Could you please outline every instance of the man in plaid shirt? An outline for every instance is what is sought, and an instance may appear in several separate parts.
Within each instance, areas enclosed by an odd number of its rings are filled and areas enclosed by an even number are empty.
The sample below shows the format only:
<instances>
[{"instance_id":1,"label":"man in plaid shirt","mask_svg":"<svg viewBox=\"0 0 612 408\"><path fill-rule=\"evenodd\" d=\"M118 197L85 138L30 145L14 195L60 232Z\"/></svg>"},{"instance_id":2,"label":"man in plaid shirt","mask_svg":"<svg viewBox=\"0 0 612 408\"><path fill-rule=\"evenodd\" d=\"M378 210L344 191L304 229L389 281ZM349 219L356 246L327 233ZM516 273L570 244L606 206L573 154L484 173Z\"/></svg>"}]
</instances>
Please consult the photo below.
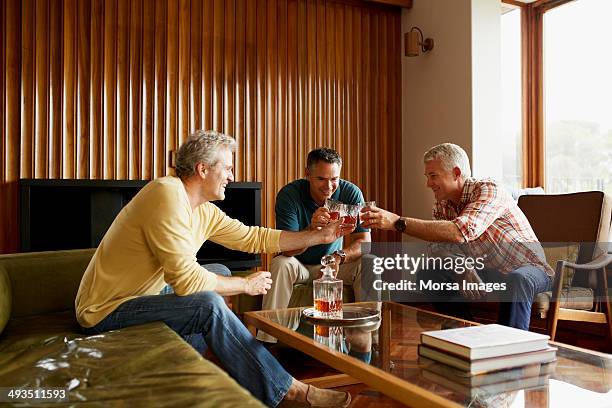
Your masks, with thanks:
<instances>
[{"instance_id":1,"label":"man in plaid shirt","mask_svg":"<svg viewBox=\"0 0 612 408\"><path fill-rule=\"evenodd\" d=\"M443 242L460 244L463 253L473 258L483 257L485 268L477 273L472 269L460 275L449 269L435 270L420 270L419 278L433 280L440 283L461 282L460 288L465 288L464 281L476 287L483 282L503 282L505 286L498 321L502 324L526 330L529 328L532 301L537 293L550 290L554 271L545 262L542 248L527 219L509 194L492 180L472 178L467 153L460 147L450 143L444 143L430 149L424 156L425 172L428 187L432 189L436 200L433 211L433 221L403 217L379 208L374 208L362 214L362 226L366 228L395 229L417 238L432 242ZM435 304L440 311L472 320L468 307L463 303L449 303L456 298L456 292L445 291L446 301ZM461 294L468 299L479 299L483 294L482 290L461 290Z\"/></svg>"}]
</instances>

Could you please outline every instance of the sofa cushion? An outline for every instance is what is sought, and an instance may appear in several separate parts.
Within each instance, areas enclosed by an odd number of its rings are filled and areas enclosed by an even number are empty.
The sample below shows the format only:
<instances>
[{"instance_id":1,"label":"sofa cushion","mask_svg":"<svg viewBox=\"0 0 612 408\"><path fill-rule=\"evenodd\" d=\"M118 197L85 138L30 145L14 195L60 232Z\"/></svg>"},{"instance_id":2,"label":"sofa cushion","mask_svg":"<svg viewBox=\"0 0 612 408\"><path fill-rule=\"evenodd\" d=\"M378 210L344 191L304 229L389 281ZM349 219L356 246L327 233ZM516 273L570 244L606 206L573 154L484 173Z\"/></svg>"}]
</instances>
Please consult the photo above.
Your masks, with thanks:
<instances>
[{"instance_id":1,"label":"sofa cushion","mask_svg":"<svg viewBox=\"0 0 612 408\"><path fill-rule=\"evenodd\" d=\"M0 386L39 387L60 387L69 389L68 396L70 401L98 406L136 406L177 407L186 406L219 407L262 407L263 405L213 363L205 359L163 323L154 323L122 329L87 337L66 330L72 326L70 314L62 313L25 318L12 322L0 341ZM31 326L39 323L37 329Z\"/></svg>"},{"instance_id":2,"label":"sofa cushion","mask_svg":"<svg viewBox=\"0 0 612 408\"><path fill-rule=\"evenodd\" d=\"M565 260L574 263L577 261L579 250L579 244L561 244L553 246L548 244L543 247L547 263L551 266L552 269L556 271L556 265L559 260ZM563 275L562 288L566 289L570 287L575 271L570 268L564 268Z\"/></svg>"},{"instance_id":3,"label":"sofa cushion","mask_svg":"<svg viewBox=\"0 0 612 408\"><path fill-rule=\"evenodd\" d=\"M572 287L561 291L560 307L564 308L582 310L591 310L593 307L594 297L592 289L588 288ZM550 308L550 301L552 297L552 291L537 293L533 306L534 311L538 313L541 318L546 318L548 311Z\"/></svg>"},{"instance_id":4,"label":"sofa cushion","mask_svg":"<svg viewBox=\"0 0 612 408\"><path fill-rule=\"evenodd\" d=\"M8 275L11 284L12 296L12 317L21 317L67 310L74 308L74 302L81 278L95 250L90 248L82 250L76 250L0 255L0 269L4 269Z\"/></svg>"},{"instance_id":5,"label":"sofa cushion","mask_svg":"<svg viewBox=\"0 0 612 408\"><path fill-rule=\"evenodd\" d=\"M2 333L11 315L12 296L10 283L8 275L4 269L0 268L0 334Z\"/></svg>"}]
</instances>

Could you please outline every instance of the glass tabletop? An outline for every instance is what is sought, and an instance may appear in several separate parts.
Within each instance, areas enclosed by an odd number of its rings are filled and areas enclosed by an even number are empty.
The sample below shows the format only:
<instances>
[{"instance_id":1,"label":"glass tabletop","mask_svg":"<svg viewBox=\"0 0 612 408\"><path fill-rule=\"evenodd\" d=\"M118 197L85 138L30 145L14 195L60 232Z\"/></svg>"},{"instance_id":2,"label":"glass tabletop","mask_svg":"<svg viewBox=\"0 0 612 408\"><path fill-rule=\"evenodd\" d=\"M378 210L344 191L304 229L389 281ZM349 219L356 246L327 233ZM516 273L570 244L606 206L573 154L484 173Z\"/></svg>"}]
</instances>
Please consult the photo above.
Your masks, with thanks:
<instances>
[{"instance_id":1,"label":"glass tabletop","mask_svg":"<svg viewBox=\"0 0 612 408\"><path fill-rule=\"evenodd\" d=\"M302 336L324 346L329 351L339 352L351 357L351 361L358 368L362 363L383 371L462 406L479 407L548 407L567 406L612 407L612 356L602 353L593 352L557 343L550 344L557 348L557 361L546 364L537 364L470 377L452 367L418 356L418 348L421 332L462 327L476 324L467 321L451 318L412 307L390 302L366 302L349 305L379 310L381 317L377 323L369 322L363 326L351 327L319 325L302 315L303 308L251 312L260 319L265 319L291 330L295 336Z\"/></svg>"}]
</instances>

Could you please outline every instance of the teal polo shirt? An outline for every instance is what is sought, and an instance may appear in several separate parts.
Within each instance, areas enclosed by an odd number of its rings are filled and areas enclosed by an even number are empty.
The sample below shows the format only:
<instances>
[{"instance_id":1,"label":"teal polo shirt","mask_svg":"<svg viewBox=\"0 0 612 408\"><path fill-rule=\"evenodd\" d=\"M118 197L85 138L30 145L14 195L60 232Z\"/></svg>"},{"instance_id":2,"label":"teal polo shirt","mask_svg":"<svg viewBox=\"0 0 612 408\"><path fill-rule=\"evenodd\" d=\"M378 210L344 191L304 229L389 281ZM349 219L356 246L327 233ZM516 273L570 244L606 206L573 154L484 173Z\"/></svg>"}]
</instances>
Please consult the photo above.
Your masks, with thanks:
<instances>
[{"instance_id":1,"label":"teal polo shirt","mask_svg":"<svg viewBox=\"0 0 612 408\"><path fill-rule=\"evenodd\" d=\"M305 229L310 225L312 216L319 206L313 200L310 195L309 181L305 179L300 179L292 182L283 187L277 195L275 208L277 229L291 231L300 231ZM343 238L339 239L330 244L317 245L309 248L303 253L295 257L302 263L308 265L314 265L319 264L322 257L342 248ZM353 183L340 179L338 187L331 198L346 204L358 204L364 202L363 195L360 189ZM369 230L358 225L354 232L368 232Z\"/></svg>"}]
</instances>

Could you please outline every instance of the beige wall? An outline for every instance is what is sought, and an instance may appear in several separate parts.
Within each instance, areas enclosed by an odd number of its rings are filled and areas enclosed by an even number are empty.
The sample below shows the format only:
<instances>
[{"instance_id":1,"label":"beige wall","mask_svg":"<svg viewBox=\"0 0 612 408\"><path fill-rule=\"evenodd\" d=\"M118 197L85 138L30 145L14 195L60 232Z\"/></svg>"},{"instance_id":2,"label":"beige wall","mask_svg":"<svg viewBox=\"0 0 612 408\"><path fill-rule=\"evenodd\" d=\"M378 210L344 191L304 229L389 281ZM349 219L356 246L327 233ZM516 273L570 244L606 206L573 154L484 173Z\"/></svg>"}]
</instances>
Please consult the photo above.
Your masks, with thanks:
<instances>
[{"instance_id":1,"label":"beige wall","mask_svg":"<svg viewBox=\"0 0 612 408\"><path fill-rule=\"evenodd\" d=\"M403 215L430 219L433 194L425 186L422 159L423 153L430 147L441 142L451 142L461 145L470 156L476 176L499 176L501 172L501 160L491 153L497 142L499 131L499 97L500 81L499 48L499 0L415 0L412 9L405 9L402 14L402 34L414 26L421 28L425 36L435 38L435 48L431 52L410 58L402 56L402 145Z\"/></svg>"}]
</instances>

